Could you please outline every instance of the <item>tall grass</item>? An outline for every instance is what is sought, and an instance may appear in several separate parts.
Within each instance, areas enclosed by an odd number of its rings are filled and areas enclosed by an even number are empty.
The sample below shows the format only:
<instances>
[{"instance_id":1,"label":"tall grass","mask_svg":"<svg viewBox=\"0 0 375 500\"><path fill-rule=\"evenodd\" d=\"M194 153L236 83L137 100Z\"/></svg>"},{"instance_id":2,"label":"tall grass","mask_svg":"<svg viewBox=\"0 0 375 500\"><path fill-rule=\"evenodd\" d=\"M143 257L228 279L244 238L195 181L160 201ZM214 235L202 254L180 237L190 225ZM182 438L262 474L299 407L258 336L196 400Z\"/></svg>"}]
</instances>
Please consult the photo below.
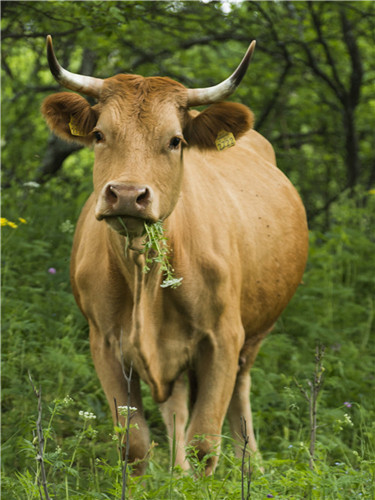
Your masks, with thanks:
<instances>
[{"instance_id":1,"label":"tall grass","mask_svg":"<svg viewBox=\"0 0 375 500\"><path fill-rule=\"evenodd\" d=\"M359 193L353 197L344 197L332 207L330 228L326 231L312 230L310 236L310 257L303 283L275 329L265 341L252 372L252 401L255 429L263 458L264 473L254 462L249 498L328 499L374 498L374 456L375 430L374 385L374 316L375 242L374 233L375 195ZM38 415L38 403L28 377L29 370L36 386L42 388L44 456L49 496L58 499L95 499L120 498L123 485L121 462L108 408L90 359L87 327L74 302L69 285L69 258L74 226L84 197L81 191L67 190L67 183L57 178L47 186L38 188L14 187L5 192L3 198L3 217L19 226L2 226L2 328L2 494L9 500L39 498L36 426ZM145 478L128 478L128 491L132 498L179 499L241 499L241 461L235 458L226 423L223 430L223 445L219 465L213 477L199 479L176 468L170 468L167 439L160 415L147 389L143 387L146 414L154 444L150 452L150 463ZM317 423L313 470L309 467L310 449L309 405L296 383L306 388L314 373L315 347L321 344L325 346L323 386L317 398Z\"/></svg>"}]
</instances>

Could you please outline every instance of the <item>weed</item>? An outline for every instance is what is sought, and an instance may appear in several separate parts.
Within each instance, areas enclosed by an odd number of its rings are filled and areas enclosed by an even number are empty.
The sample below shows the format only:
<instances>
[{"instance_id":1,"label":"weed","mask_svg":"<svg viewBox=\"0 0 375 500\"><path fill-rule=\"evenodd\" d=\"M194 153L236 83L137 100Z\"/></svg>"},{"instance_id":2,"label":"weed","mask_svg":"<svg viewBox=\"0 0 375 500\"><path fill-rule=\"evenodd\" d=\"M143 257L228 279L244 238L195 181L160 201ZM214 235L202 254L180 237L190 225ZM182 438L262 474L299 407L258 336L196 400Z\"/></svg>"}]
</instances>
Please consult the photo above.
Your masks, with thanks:
<instances>
[{"instance_id":1,"label":"weed","mask_svg":"<svg viewBox=\"0 0 375 500\"><path fill-rule=\"evenodd\" d=\"M241 473L241 500L249 500L250 498L251 475L252 475L250 464L250 455L247 451L247 446L249 442L249 437L247 433L247 428L246 419L241 416L241 432L244 443L242 452ZM246 472L245 463L246 453L248 457L247 471ZM245 478L247 475L246 486L246 497L245 494Z\"/></svg>"},{"instance_id":2,"label":"weed","mask_svg":"<svg viewBox=\"0 0 375 500\"><path fill-rule=\"evenodd\" d=\"M309 405L310 440L309 451L310 458L309 459L309 466L312 471L314 468L315 450L317 435L317 407L318 397L323 385L323 372L324 374L323 360L325 348L320 346L316 347L315 363L315 367L313 380L308 382L310 389L310 393L301 385L296 381L298 387L305 398Z\"/></svg>"},{"instance_id":3,"label":"weed","mask_svg":"<svg viewBox=\"0 0 375 500\"><path fill-rule=\"evenodd\" d=\"M176 288L180 286L183 278L178 278L174 277L174 270L169 261L168 254L169 252L166 238L164 232L163 226L161 221L153 224L144 224L147 237L145 244L146 267L143 271L148 272L150 268L148 266L154 262L160 264L160 270L164 275L165 277L160 287L166 288L167 287ZM151 255L153 250L156 254L155 256Z\"/></svg>"}]
</instances>

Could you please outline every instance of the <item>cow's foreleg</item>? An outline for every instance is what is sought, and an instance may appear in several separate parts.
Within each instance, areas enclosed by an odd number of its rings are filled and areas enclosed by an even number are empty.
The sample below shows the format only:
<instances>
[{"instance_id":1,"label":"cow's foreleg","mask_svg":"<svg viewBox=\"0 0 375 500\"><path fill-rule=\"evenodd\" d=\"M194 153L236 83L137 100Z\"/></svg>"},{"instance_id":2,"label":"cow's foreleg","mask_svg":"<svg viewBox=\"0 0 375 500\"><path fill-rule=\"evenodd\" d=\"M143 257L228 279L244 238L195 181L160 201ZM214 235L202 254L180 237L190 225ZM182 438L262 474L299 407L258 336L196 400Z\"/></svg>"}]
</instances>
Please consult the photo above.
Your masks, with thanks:
<instances>
[{"instance_id":1,"label":"cow's foreleg","mask_svg":"<svg viewBox=\"0 0 375 500\"><path fill-rule=\"evenodd\" d=\"M220 450L221 431L225 415L232 395L235 382L237 369L238 351L235 341L222 343L222 344L215 339L206 339L200 343L197 349L197 357L195 361L195 373L197 388L197 392L190 423L187 433L187 444L192 445L191 458L196 455L199 461L205 463L205 474L209 475L213 472L217 464Z\"/></svg>"},{"instance_id":2,"label":"cow's foreleg","mask_svg":"<svg viewBox=\"0 0 375 500\"><path fill-rule=\"evenodd\" d=\"M183 470L187 470L189 467L185 454L185 430L188 418L188 412L187 401L188 397L187 390L186 375L182 374L175 382L171 396L168 399L165 403L160 404L160 409L168 432L171 456L171 462L173 457L175 454L175 465L179 465Z\"/></svg>"},{"instance_id":3,"label":"cow's foreleg","mask_svg":"<svg viewBox=\"0 0 375 500\"><path fill-rule=\"evenodd\" d=\"M110 406L114 423L116 424L117 420L117 414L115 406L115 400L118 407L127 405L128 399L127 395L128 391L127 384L123 374L116 346L117 342L112 344L105 339L103 335L94 328L90 328L90 346L95 368ZM143 413L139 377L133 370L131 381L130 400L130 406L138 408L132 416L131 421L129 455L129 462L134 463L133 470L133 475L140 475L145 472L146 464L145 459L149 449L149 431ZM126 425L125 418L120 415L119 420L124 427Z\"/></svg>"}]
</instances>

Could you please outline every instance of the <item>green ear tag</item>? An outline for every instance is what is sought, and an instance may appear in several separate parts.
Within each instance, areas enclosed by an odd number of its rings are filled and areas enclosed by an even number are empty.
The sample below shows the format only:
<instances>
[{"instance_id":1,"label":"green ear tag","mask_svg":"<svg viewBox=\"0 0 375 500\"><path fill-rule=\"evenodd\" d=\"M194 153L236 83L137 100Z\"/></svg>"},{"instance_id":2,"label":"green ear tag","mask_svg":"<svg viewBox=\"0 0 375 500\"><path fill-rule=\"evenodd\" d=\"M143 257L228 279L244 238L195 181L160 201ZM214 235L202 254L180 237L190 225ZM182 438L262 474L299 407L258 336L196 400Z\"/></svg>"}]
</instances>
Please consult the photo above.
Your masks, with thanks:
<instances>
[{"instance_id":1,"label":"green ear tag","mask_svg":"<svg viewBox=\"0 0 375 500\"><path fill-rule=\"evenodd\" d=\"M81 133L79 129L78 130L77 125L72 116L70 118L69 126L71 134L75 136L85 136L86 134Z\"/></svg>"},{"instance_id":2,"label":"green ear tag","mask_svg":"<svg viewBox=\"0 0 375 500\"><path fill-rule=\"evenodd\" d=\"M236 142L233 133L224 130L220 130L222 131L219 131L218 135L215 141L215 144L218 150L218 151L222 151L226 149L234 146Z\"/></svg>"}]
</instances>

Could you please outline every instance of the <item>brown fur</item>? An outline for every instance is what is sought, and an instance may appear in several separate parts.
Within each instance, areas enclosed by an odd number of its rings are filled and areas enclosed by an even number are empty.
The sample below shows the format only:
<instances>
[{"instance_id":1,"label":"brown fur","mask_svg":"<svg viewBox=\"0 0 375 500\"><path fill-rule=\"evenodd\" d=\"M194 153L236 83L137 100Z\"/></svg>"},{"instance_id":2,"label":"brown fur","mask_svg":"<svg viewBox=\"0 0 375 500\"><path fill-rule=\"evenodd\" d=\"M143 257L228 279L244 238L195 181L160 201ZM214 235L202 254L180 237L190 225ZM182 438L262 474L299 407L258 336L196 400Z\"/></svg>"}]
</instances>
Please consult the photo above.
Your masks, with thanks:
<instances>
[{"instance_id":1,"label":"brown fur","mask_svg":"<svg viewBox=\"0 0 375 500\"><path fill-rule=\"evenodd\" d=\"M90 106L87 100L77 94L64 92L47 97L43 102L41 110L46 120L48 125L55 134L66 140L71 140L88 144L92 143L92 138L90 135L97 121L97 114L94 108ZM70 120L72 120L82 136L78 136L72 135L69 126Z\"/></svg>"},{"instance_id":2,"label":"brown fur","mask_svg":"<svg viewBox=\"0 0 375 500\"><path fill-rule=\"evenodd\" d=\"M223 421L227 413L233 438L238 442L236 452L241 455L241 415L246 419L250 450L256 451L250 404L250 370L263 339L292 297L301 280L307 256L307 228L304 208L293 186L277 168L272 145L252 129L253 115L244 105L233 103L213 104L201 113L187 111L187 89L169 79L119 75L105 81L98 105L91 108L86 100L76 94L66 93L48 97L41 108L51 129L64 138L90 144L92 127L101 129L104 139L95 146L94 191L83 209L77 226L71 260L71 277L74 296L90 325L90 347L95 367L116 422L115 400L121 406L127 404L127 390L122 368L122 358L128 371L133 364L131 403L137 410L131 422L138 425L130 434L129 459L135 463L148 455L149 435L142 404L140 380L148 384L154 400L160 403L171 445L176 444L176 464L187 468L184 444L194 444L199 458L209 455L204 471L210 475L218 460L213 451L219 447ZM142 233L145 221L163 220L170 250L170 261L177 277L183 277L182 285L175 290L161 288L158 264L152 264L150 272L145 275ZM128 199L119 212L115 210L110 192L143 192L146 185L149 198L140 212ZM232 132L238 140L234 147L222 152L215 151L215 138L222 129ZM135 236L128 248L125 242L120 217ZM71 136L68 124L72 117L86 137ZM172 140L183 135L189 144L181 155L181 145L170 147ZM188 394L184 373L188 373L191 383L191 409L188 413ZM133 466L136 473L145 472L145 461Z\"/></svg>"},{"instance_id":3,"label":"brown fur","mask_svg":"<svg viewBox=\"0 0 375 500\"><path fill-rule=\"evenodd\" d=\"M195 117L189 120L184 130L184 136L190 146L197 146L202 149L208 149L215 148L215 141L219 132L222 130L233 133L234 137L238 139L252 127L254 119L253 114L248 107L238 103L222 102L210 106Z\"/></svg>"},{"instance_id":4,"label":"brown fur","mask_svg":"<svg viewBox=\"0 0 375 500\"><path fill-rule=\"evenodd\" d=\"M141 106L143 102L146 104L156 104L161 101L170 100L168 101L176 100L176 95L180 99L184 100L186 105L186 90L184 86L173 80L167 77L145 77L138 75L132 75L120 74L108 79L107 79L100 97L100 99L103 104L112 98L118 99L121 96L127 96L131 98L135 107ZM158 96L159 101L155 102L155 95Z\"/></svg>"},{"instance_id":5,"label":"brown fur","mask_svg":"<svg viewBox=\"0 0 375 500\"><path fill-rule=\"evenodd\" d=\"M126 98L127 112L133 116L135 113L146 122L148 109L152 109L155 105L163 101L174 99L178 96L179 107L183 108L186 100L183 86L165 77L144 78L136 75L118 75L108 81L100 100L101 106L113 99L119 99L122 94ZM254 118L253 114L249 108L239 103L221 102L210 106L202 112L195 115L190 114L184 129L184 137L190 146L196 146L202 149L210 149L215 148L215 141L219 132L224 130L232 133L237 140L253 126ZM64 92L50 96L43 102L41 110L51 130L64 139L89 144L93 141L91 134L98 118L98 108L90 106L86 99L76 94ZM72 135L69 125L71 118L82 136Z\"/></svg>"}]
</instances>

